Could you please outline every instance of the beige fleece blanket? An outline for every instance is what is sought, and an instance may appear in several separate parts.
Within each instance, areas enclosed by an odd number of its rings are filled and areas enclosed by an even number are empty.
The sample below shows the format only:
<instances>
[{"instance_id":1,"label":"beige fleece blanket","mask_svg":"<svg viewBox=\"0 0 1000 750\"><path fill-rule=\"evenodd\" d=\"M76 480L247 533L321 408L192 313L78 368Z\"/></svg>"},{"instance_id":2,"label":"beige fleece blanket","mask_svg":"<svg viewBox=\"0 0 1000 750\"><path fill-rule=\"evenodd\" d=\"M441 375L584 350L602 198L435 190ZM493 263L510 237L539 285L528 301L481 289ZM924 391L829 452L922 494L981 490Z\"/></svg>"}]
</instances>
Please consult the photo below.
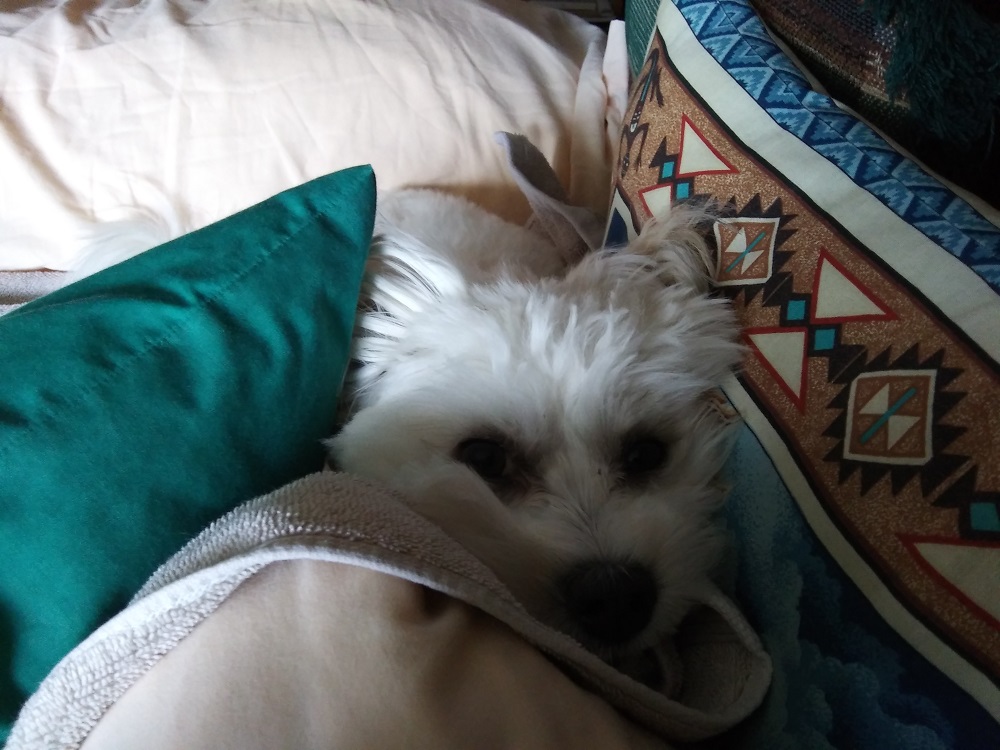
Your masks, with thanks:
<instances>
[{"instance_id":1,"label":"beige fleece blanket","mask_svg":"<svg viewBox=\"0 0 1000 750\"><path fill-rule=\"evenodd\" d=\"M23 709L10 738L8 748L245 748L476 747L599 748L654 747L711 737L737 724L761 702L770 681L771 665L754 633L732 603L719 593L711 596L683 629L678 642L680 688L673 700L611 669L572 640L533 619L486 568L440 530L408 509L395 494L346 475L322 472L243 505L211 526L157 571L127 609L107 623L57 665Z\"/></svg>"}]
</instances>

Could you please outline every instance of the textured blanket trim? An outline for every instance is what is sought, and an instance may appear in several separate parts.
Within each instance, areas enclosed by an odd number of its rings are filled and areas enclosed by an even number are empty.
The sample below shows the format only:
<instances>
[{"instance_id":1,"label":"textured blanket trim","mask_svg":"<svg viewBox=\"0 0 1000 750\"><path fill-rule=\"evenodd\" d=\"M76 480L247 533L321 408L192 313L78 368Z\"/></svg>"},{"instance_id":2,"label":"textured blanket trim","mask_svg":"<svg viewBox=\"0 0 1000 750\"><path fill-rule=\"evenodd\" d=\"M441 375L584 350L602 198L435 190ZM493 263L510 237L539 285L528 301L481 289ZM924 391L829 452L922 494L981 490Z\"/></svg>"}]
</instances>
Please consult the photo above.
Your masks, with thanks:
<instances>
[{"instance_id":1,"label":"textured blanket trim","mask_svg":"<svg viewBox=\"0 0 1000 750\"><path fill-rule=\"evenodd\" d=\"M713 614L714 626L698 628L708 643L717 642L720 631L729 631L724 640L739 641L747 677L726 710L711 714L670 699L622 675L568 637L536 621L516 601L493 574L442 531L404 506L392 493L343 474L314 474L267 496L248 502L213 524L155 573L130 606L80 645L57 666L25 706L11 736L8 748L79 748L103 716L123 694L213 612L245 581L272 562L301 559L346 563L389 574L445 593L496 617L569 670L584 685L651 730L671 740L690 741L713 736L737 724L760 704L769 684L772 667L755 634L730 601L718 592L702 602Z\"/></svg>"}]
</instances>

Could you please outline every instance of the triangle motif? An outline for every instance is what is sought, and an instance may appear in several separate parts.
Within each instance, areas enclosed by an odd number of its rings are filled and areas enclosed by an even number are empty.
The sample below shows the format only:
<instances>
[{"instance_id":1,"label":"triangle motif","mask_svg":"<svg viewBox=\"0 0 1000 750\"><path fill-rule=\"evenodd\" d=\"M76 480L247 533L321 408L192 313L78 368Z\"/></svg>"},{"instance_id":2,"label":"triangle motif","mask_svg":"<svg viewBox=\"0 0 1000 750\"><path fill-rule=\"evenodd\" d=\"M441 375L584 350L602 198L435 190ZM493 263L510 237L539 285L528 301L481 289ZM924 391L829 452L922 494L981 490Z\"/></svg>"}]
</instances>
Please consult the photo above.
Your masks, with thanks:
<instances>
[{"instance_id":1,"label":"triangle motif","mask_svg":"<svg viewBox=\"0 0 1000 750\"><path fill-rule=\"evenodd\" d=\"M895 415L889 418L886 426L887 432L887 449L893 448L912 427L921 421L920 417L905 415Z\"/></svg>"},{"instance_id":2,"label":"triangle motif","mask_svg":"<svg viewBox=\"0 0 1000 750\"><path fill-rule=\"evenodd\" d=\"M807 334L806 329L764 330L751 330L746 331L747 339L763 364L771 373L800 410L803 406L805 393L806 356Z\"/></svg>"},{"instance_id":3,"label":"triangle motif","mask_svg":"<svg viewBox=\"0 0 1000 750\"><path fill-rule=\"evenodd\" d=\"M643 203L650 216L662 219L667 217L670 213L673 202L673 184L664 184L645 189L640 191L640 196Z\"/></svg>"},{"instance_id":4,"label":"triangle motif","mask_svg":"<svg viewBox=\"0 0 1000 750\"><path fill-rule=\"evenodd\" d=\"M815 282L812 304L812 321L825 323L882 319L895 319L893 312L824 250L821 253Z\"/></svg>"},{"instance_id":5,"label":"triangle motif","mask_svg":"<svg viewBox=\"0 0 1000 750\"><path fill-rule=\"evenodd\" d=\"M749 268L755 263L757 259L763 255L763 251L754 251L746 253L742 261L741 268L741 273L746 273Z\"/></svg>"},{"instance_id":6,"label":"triangle motif","mask_svg":"<svg viewBox=\"0 0 1000 750\"><path fill-rule=\"evenodd\" d=\"M687 116L683 114L681 127L680 152L677 177L686 177L705 174L736 173L737 172L707 140Z\"/></svg>"},{"instance_id":7,"label":"triangle motif","mask_svg":"<svg viewBox=\"0 0 1000 750\"><path fill-rule=\"evenodd\" d=\"M724 255L735 255L736 259L727 258L725 264L727 273L738 263L740 264L740 273L745 274L750 267L764 254L764 250L758 250L748 249L748 240L745 226L741 226L736 234L723 251ZM766 234L766 230L761 230L755 237L753 243L755 247Z\"/></svg>"},{"instance_id":8,"label":"triangle motif","mask_svg":"<svg viewBox=\"0 0 1000 750\"><path fill-rule=\"evenodd\" d=\"M925 565L933 569L941 581L970 609L995 627L1000 628L1000 597L996 597L996 583L1000 578L1000 547L988 544L950 543L945 540L928 539L924 540L915 539L907 544L911 552Z\"/></svg>"},{"instance_id":9,"label":"triangle motif","mask_svg":"<svg viewBox=\"0 0 1000 750\"><path fill-rule=\"evenodd\" d=\"M859 410L861 414L879 416L885 414L889 407L889 386L885 385L863 407Z\"/></svg>"},{"instance_id":10,"label":"triangle motif","mask_svg":"<svg viewBox=\"0 0 1000 750\"><path fill-rule=\"evenodd\" d=\"M724 252L727 253L741 254L747 249L747 241L745 228L741 227L733 238L725 248Z\"/></svg>"},{"instance_id":11,"label":"triangle motif","mask_svg":"<svg viewBox=\"0 0 1000 750\"><path fill-rule=\"evenodd\" d=\"M764 284L772 277L774 247L778 232L780 218L733 217L718 220L712 225L717 247L722 248L717 258L716 281L717 286L752 285Z\"/></svg>"}]
</instances>

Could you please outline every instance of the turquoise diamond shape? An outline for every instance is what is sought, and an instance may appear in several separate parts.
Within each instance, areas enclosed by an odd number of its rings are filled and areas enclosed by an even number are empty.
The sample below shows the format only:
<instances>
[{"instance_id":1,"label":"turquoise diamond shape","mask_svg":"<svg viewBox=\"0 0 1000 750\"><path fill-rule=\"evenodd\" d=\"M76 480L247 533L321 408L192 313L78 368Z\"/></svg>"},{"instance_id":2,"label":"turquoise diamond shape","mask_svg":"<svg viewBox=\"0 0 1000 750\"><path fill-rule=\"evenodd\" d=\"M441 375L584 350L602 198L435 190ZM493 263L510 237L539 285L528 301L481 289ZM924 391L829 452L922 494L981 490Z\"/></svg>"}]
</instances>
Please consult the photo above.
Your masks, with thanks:
<instances>
[{"instance_id":1,"label":"turquoise diamond shape","mask_svg":"<svg viewBox=\"0 0 1000 750\"><path fill-rule=\"evenodd\" d=\"M1000 532L1000 514L996 505L990 502L975 502L970 504L969 508L970 514L970 523L973 529L979 531Z\"/></svg>"},{"instance_id":2,"label":"turquoise diamond shape","mask_svg":"<svg viewBox=\"0 0 1000 750\"><path fill-rule=\"evenodd\" d=\"M831 328L824 328L815 331L813 341L815 351L827 351L833 349L836 344L836 330Z\"/></svg>"},{"instance_id":3,"label":"turquoise diamond shape","mask_svg":"<svg viewBox=\"0 0 1000 750\"><path fill-rule=\"evenodd\" d=\"M805 319L806 311L806 300L792 300L787 304L786 311L787 319L790 321L800 321Z\"/></svg>"}]
</instances>

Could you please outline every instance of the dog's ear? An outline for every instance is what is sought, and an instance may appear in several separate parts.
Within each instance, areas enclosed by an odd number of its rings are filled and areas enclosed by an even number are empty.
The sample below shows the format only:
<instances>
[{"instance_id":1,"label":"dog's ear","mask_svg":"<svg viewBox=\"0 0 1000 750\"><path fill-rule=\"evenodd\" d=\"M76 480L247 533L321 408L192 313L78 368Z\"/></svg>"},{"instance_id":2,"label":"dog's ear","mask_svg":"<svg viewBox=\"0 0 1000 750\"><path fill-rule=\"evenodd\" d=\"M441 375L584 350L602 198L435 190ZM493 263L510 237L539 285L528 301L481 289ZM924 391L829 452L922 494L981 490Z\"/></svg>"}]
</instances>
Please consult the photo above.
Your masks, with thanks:
<instances>
[{"instance_id":1,"label":"dog's ear","mask_svg":"<svg viewBox=\"0 0 1000 750\"><path fill-rule=\"evenodd\" d=\"M671 372L689 376L682 385L688 396L695 398L721 381L742 360L743 350L739 342L739 325L733 306L725 296L709 294L716 276L714 241L708 236L716 214L706 208L681 204L674 207L668 216L648 221L638 237L624 247L608 249L584 258L567 276L566 285L586 292L596 291L612 301L613 306L627 308L648 346L644 356L661 372Z\"/></svg>"},{"instance_id":2,"label":"dog's ear","mask_svg":"<svg viewBox=\"0 0 1000 750\"><path fill-rule=\"evenodd\" d=\"M708 238L715 215L709 207L681 203L674 205L666 217L650 219L643 227L638 237L627 246L627 252L651 259L656 266L659 277L664 284L686 286L701 294L709 291L717 272L714 245Z\"/></svg>"},{"instance_id":3,"label":"dog's ear","mask_svg":"<svg viewBox=\"0 0 1000 750\"><path fill-rule=\"evenodd\" d=\"M461 295L466 291L467 283L459 269L436 253L420 240L394 227L382 225L371 243L361 294L361 310L382 310L403 326L412 315L432 308L445 297Z\"/></svg>"},{"instance_id":4,"label":"dog's ear","mask_svg":"<svg viewBox=\"0 0 1000 750\"><path fill-rule=\"evenodd\" d=\"M448 296L462 295L465 291L467 283L457 268L442 259L418 239L390 226L382 226L372 241L358 303L358 311L354 334L353 366L350 375L349 390L362 390L372 386L397 353L398 343L415 316L433 308Z\"/></svg>"},{"instance_id":5,"label":"dog's ear","mask_svg":"<svg viewBox=\"0 0 1000 750\"><path fill-rule=\"evenodd\" d=\"M600 248L604 234L604 225L598 216L587 208L572 205L558 177L545 157L524 135L500 131L494 134L494 140L503 148L511 175L532 208L533 216L530 224L547 235L563 259L566 266L576 263L585 253Z\"/></svg>"}]
</instances>

